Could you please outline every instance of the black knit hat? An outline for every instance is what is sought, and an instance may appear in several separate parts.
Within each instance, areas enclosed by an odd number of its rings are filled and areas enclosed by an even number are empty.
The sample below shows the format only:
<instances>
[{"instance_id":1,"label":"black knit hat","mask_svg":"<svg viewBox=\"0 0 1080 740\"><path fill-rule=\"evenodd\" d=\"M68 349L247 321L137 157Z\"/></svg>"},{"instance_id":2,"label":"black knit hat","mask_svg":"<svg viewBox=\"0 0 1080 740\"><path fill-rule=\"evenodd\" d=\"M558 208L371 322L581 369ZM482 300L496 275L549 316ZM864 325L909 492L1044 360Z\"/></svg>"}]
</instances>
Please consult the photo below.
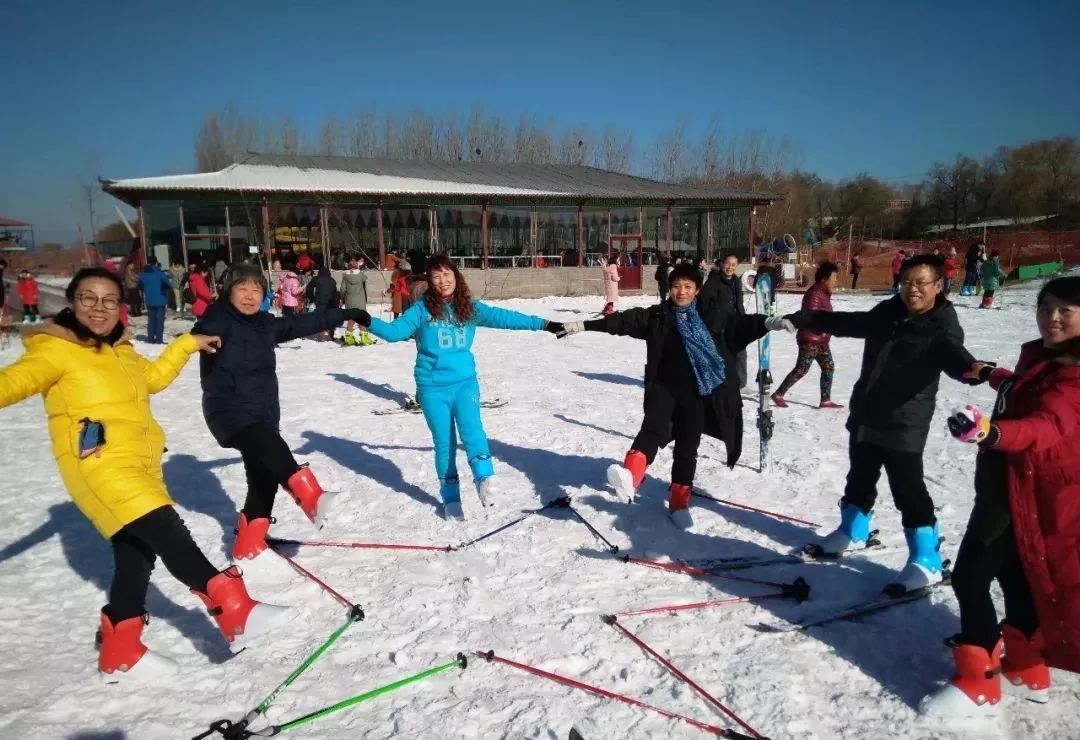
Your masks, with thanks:
<instances>
[{"instance_id":1,"label":"black knit hat","mask_svg":"<svg viewBox=\"0 0 1080 740\"><path fill-rule=\"evenodd\" d=\"M235 284L248 281L257 283L263 291L264 296L270 291L265 274L259 266L247 263L240 263L232 266L227 270L223 278L223 294L227 297Z\"/></svg>"}]
</instances>

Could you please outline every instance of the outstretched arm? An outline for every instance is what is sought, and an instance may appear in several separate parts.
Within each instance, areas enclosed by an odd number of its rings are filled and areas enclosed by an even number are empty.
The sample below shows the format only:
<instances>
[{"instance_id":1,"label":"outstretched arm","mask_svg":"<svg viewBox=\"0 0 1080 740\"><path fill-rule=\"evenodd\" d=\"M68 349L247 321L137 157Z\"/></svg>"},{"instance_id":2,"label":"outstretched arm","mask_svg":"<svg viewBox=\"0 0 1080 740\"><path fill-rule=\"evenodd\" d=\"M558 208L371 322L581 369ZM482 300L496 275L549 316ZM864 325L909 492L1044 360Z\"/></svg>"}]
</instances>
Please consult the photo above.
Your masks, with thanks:
<instances>
[{"instance_id":1,"label":"outstretched arm","mask_svg":"<svg viewBox=\"0 0 1080 740\"><path fill-rule=\"evenodd\" d=\"M296 338L310 336L322 331L328 331L341 325L347 318L345 310L332 308L319 312L281 316L274 319L275 343L282 343Z\"/></svg>"},{"instance_id":2,"label":"outstretched arm","mask_svg":"<svg viewBox=\"0 0 1080 740\"><path fill-rule=\"evenodd\" d=\"M488 305L480 301L474 301L475 319L477 325L490 328L517 330L531 330L535 331L542 330L546 323L546 319Z\"/></svg>"},{"instance_id":3,"label":"outstretched arm","mask_svg":"<svg viewBox=\"0 0 1080 740\"><path fill-rule=\"evenodd\" d=\"M147 384L149 393L155 394L165 389L173 382L183 369L191 355L199 350L199 344L191 334L183 334L169 344L159 356L151 362L138 355Z\"/></svg>"},{"instance_id":4,"label":"outstretched arm","mask_svg":"<svg viewBox=\"0 0 1080 740\"><path fill-rule=\"evenodd\" d=\"M406 340L414 336L427 314L423 302L417 302L395 320L390 323L376 317L372 317L369 332L378 338L388 342L394 342Z\"/></svg>"},{"instance_id":5,"label":"outstretched arm","mask_svg":"<svg viewBox=\"0 0 1080 740\"><path fill-rule=\"evenodd\" d=\"M870 312L801 311L791 316L792 321L797 328L823 332L837 336L859 338L868 338L873 330L874 323Z\"/></svg>"},{"instance_id":6,"label":"outstretched arm","mask_svg":"<svg viewBox=\"0 0 1080 740\"><path fill-rule=\"evenodd\" d=\"M938 337L933 346L934 356L944 372L955 380L971 384L977 384L986 381L980 377L972 378L971 373L976 360L964 346L964 333L958 322L950 322L943 333Z\"/></svg>"},{"instance_id":7,"label":"outstretched arm","mask_svg":"<svg viewBox=\"0 0 1080 740\"><path fill-rule=\"evenodd\" d=\"M30 350L14 363L0 371L0 407L8 406L45 391L60 379L63 371L41 352Z\"/></svg>"},{"instance_id":8,"label":"outstretched arm","mask_svg":"<svg viewBox=\"0 0 1080 740\"><path fill-rule=\"evenodd\" d=\"M583 322L583 330L602 332L619 336L627 336L637 339L644 340L648 338L649 328L649 309L643 308L634 308L623 311L613 313L602 318Z\"/></svg>"}]
</instances>

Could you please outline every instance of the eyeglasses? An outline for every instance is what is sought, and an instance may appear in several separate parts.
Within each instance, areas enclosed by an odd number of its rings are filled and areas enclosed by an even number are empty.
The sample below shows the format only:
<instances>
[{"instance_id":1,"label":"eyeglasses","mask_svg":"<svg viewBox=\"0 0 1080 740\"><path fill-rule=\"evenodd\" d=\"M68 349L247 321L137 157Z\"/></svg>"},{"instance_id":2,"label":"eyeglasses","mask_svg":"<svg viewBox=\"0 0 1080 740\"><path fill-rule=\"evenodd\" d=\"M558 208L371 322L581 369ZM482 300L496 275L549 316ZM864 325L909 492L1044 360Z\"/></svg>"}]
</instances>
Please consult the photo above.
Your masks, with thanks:
<instances>
[{"instance_id":1,"label":"eyeglasses","mask_svg":"<svg viewBox=\"0 0 1080 740\"><path fill-rule=\"evenodd\" d=\"M99 303L107 310L117 310L121 302L119 297L111 296L99 296L93 293L80 293L75 296L76 301L84 308L89 309L96 307Z\"/></svg>"},{"instance_id":2,"label":"eyeglasses","mask_svg":"<svg viewBox=\"0 0 1080 740\"><path fill-rule=\"evenodd\" d=\"M899 284L905 288L913 287L921 291L925 288L938 282L937 280L918 281L912 280L904 280Z\"/></svg>"}]
</instances>

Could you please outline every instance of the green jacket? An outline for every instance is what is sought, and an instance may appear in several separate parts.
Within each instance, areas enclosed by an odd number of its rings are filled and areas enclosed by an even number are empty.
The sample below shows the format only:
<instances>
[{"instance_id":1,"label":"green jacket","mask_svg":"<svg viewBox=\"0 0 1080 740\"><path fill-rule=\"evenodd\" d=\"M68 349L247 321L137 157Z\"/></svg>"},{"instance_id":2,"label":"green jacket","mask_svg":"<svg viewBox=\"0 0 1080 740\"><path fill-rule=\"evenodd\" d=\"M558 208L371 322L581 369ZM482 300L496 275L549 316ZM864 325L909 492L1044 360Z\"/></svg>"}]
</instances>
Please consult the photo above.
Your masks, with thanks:
<instances>
[{"instance_id":1,"label":"green jacket","mask_svg":"<svg viewBox=\"0 0 1080 740\"><path fill-rule=\"evenodd\" d=\"M999 258L995 257L989 259L982 265L981 270L982 283L984 291L995 291L1001 288L1002 283L1006 277L1006 274L1002 268Z\"/></svg>"}]
</instances>

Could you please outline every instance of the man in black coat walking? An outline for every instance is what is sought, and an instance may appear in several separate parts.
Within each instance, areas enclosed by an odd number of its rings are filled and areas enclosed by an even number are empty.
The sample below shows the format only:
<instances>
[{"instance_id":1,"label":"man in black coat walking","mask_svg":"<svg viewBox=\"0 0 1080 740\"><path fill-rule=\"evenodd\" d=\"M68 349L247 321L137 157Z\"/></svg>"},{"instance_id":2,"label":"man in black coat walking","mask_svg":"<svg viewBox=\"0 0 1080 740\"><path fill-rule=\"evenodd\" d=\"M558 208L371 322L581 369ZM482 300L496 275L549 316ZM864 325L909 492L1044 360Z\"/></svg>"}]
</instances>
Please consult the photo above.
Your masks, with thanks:
<instances>
[{"instance_id":1,"label":"man in black coat walking","mask_svg":"<svg viewBox=\"0 0 1080 740\"><path fill-rule=\"evenodd\" d=\"M942 259L922 254L905 260L901 269L901 293L864 312L801 312L791 317L796 326L843 337L856 337L866 339L860 375L853 389L848 420L850 467L841 507L841 524L819 546L828 556L863 547L869 539L871 512L876 499L876 486L884 467L896 507L900 510L910 555L896 582L910 591L942 580L942 561L939 551L939 532L932 501L923 478L923 453L933 415L941 372L971 385L986 381L982 374L983 363L978 363L963 346L964 336L952 304L941 294Z\"/></svg>"},{"instance_id":2,"label":"man in black coat walking","mask_svg":"<svg viewBox=\"0 0 1080 740\"><path fill-rule=\"evenodd\" d=\"M698 300L707 305L717 303L730 308L734 317L746 316L741 279L736 273L739 262L738 255L730 253L717 260L702 289ZM747 384L747 351L743 348L735 356L735 366L739 388L744 389Z\"/></svg>"},{"instance_id":3,"label":"man in black coat walking","mask_svg":"<svg viewBox=\"0 0 1080 740\"><path fill-rule=\"evenodd\" d=\"M337 286L330 269L326 267L322 267L316 276L308 284L305 291L305 297L312 306L314 313L322 313L339 307L339 295ZM320 331L317 337L318 341L329 341L333 339L334 327L328 330Z\"/></svg>"}]
</instances>

